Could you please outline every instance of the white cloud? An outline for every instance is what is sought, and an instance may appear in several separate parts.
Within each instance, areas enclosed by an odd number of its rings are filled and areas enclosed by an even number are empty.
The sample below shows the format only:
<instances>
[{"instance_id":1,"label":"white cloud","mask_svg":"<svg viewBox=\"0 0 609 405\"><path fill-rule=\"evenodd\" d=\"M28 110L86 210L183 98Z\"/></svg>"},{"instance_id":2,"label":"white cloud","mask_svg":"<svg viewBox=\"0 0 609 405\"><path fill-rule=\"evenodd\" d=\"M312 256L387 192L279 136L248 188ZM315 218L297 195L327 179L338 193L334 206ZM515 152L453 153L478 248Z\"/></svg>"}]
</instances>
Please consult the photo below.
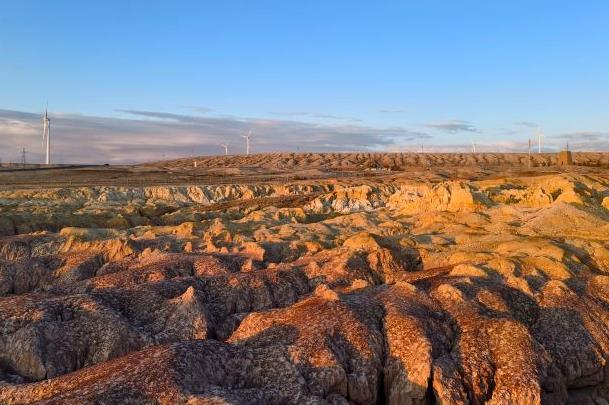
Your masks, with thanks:
<instances>
[{"instance_id":1,"label":"white cloud","mask_svg":"<svg viewBox=\"0 0 609 405\"><path fill-rule=\"evenodd\" d=\"M241 135L249 130L253 130L252 148L253 152L290 151L328 151L384 150L394 145L416 140L432 138L428 134L399 127L379 128L353 124L325 124L284 120L229 117L216 117L133 110L118 110L130 118L97 117L63 113L51 115L54 161L61 163L81 162L86 163L115 163L138 162L191 155L219 154L223 151L219 144L227 142L234 153L243 153L244 147ZM28 161L42 161L41 122L40 114L6 110L0 110L0 158L4 161L18 161L21 148L26 147L28 151Z\"/></svg>"}]
</instances>

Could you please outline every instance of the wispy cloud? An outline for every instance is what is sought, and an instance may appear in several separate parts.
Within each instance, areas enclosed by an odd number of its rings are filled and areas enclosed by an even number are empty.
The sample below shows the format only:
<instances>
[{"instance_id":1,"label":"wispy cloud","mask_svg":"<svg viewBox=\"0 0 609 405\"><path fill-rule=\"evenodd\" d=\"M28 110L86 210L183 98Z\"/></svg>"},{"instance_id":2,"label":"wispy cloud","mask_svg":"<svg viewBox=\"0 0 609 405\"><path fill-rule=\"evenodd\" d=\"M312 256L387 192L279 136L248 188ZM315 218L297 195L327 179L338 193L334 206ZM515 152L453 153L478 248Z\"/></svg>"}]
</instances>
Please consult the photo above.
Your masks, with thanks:
<instances>
[{"instance_id":1,"label":"wispy cloud","mask_svg":"<svg viewBox=\"0 0 609 405\"><path fill-rule=\"evenodd\" d=\"M136 110L120 109L116 109L115 112L125 113L125 114L154 119L163 120L169 120L186 123L188 122L192 123L197 122L206 119L198 116L162 112L148 111Z\"/></svg>"},{"instance_id":2,"label":"wispy cloud","mask_svg":"<svg viewBox=\"0 0 609 405\"><path fill-rule=\"evenodd\" d=\"M463 120L450 120L445 122L431 123L424 126L445 132L451 133L464 132L469 132L476 133L480 131L470 122Z\"/></svg>"},{"instance_id":3,"label":"wispy cloud","mask_svg":"<svg viewBox=\"0 0 609 405\"><path fill-rule=\"evenodd\" d=\"M382 114L406 114L407 112L406 110L400 109L379 109L378 112Z\"/></svg>"},{"instance_id":4,"label":"wispy cloud","mask_svg":"<svg viewBox=\"0 0 609 405\"><path fill-rule=\"evenodd\" d=\"M206 114L212 111L210 108L202 106L186 106L184 107L191 111L202 114Z\"/></svg>"},{"instance_id":5,"label":"wispy cloud","mask_svg":"<svg viewBox=\"0 0 609 405\"><path fill-rule=\"evenodd\" d=\"M504 135L514 135L518 133L519 132L515 130L510 128L498 128L497 131L499 134Z\"/></svg>"},{"instance_id":6,"label":"wispy cloud","mask_svg":"<svg viewBox=\"0 0 609 405\"><path fill-rule=\"evenodd\" d=\"M320 113L301 111L289 111L285 112L272 112L271 115L277 116L290 117L294 117L309 118L327 120L347 121L354 122L362 122L362 120L354 117L336 115Z\"/></svg>"},{"instance_id":7,"label":"wispy cloud","mask_svg":"<svg viewBox=\"0 0 609 405\"><path fill-rule=\"evenodd\" d=\"M605 151L609 150L609 132L591 131L577 131L575 132L565 133L553 136L548 139L556 145L557 145L559 149L563 149L565 147L565 143L568 143L571 150L578 151Z\"/></svg>"},{"instance_id":8,"label":"wispy cloud","mask_svg":"<svg viewBox=\"0 0 609 405\"><path fill-rule=\"evenodd\" d=\"M575 132L560 134L552 137L568 140L584 142L596 141L601 140L605 140L609 139L609 132L582 131L577 131L579 132Z\"/></svg>"},{"instance_id":9,"label":"wispy cloud","mask_svg":"<svg viewBox=\"0 0 609 405\"><path fill-rule=\"evenodd\" d=\"M514 123L515 125L522 126L530 128L535 128L540 126L537 123L529 121L520 121Z\"/></svg>"},{"instance_id":10,"label":"wispy cloud","mask_svg":"<svg viewBox=\"0 0 609 405\"><path fill-rule=\"evenodd\" d=\"M202 116L153 111L119 109L125 118L90 116L63 113L51 115L54 157L56 162L125 163L191 155L219 154L224 151L219 144L228 143L233 153L243 153L244 147L241 135L249 130L253 130L252 148L254 152L289 151L329 151L384 150L394 145L431 138L429 134L400 127L382 128L353 124L302 122L292 120ZM0 110L0 158L4 161L18 161L21 147L27 147L29 161L42 161L41 127L39 114L18 111Z\"/></svg>"}]
</instances>

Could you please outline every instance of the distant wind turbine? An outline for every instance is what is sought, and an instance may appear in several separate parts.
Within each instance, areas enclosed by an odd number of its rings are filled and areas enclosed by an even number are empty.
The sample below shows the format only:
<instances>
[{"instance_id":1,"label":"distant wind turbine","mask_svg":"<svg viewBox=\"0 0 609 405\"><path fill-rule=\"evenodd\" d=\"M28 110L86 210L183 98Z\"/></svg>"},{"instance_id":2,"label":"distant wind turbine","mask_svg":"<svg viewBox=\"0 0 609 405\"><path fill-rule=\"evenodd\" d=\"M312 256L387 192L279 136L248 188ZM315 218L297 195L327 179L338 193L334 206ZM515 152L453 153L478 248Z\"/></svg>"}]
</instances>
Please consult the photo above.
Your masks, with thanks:
<instances>
[{"instance_id":1,"label":"distant wind turbine","mask_svg":"<svg viewBox=\"0 0 609 405\"><path fill-rule=\"evenodd\" d=\"M542 139L544 135L542 130L539 127L537 131L538 139L538 153L541 153L542 151Z\"/></svg>"},{"instance_id":2,"label":"distant wind turbine","mask_svg":"<svg viewBox=\"0 0 609 405\"><path fill-rule=\"evenodd\" d=\"M46 150L46 155L45 164L48 165L50 164L50 120L48 116L48 102L45 109L45 113L43 117L43 145Z\"/></svg>"},{"instance_id":3,"label":"distant wind turbine","mask_svg":"<svg viewBox=\"0 0 609 405\"><path fill-rule=\"evenodd\" d=\"M250 153L250 145L251 131L249 131L247 135L243 135L242 137L246 140L246 155L249 155Z\"/></svg>"},{"instance_id":4,"label":"distant wind turbine","mask_svg":"<svg viewBox=\"0 0 609 405\"><path fill-rule=\"evenodd\" d=\"M228 144L221 144L220 146L224 148L225 152L225 155L229 155L228 154L229 147Z\"/></svg>"},{"instance_id":5,"label":"distant wind turbine","mask_svg":"<svg viewBox=\"0 0 609 405\"><path fill-rule=\"evenodd\" d=\"M474 141L472 141L472 153L476 153L476 145Z\"/></svg>"}]
</instances>

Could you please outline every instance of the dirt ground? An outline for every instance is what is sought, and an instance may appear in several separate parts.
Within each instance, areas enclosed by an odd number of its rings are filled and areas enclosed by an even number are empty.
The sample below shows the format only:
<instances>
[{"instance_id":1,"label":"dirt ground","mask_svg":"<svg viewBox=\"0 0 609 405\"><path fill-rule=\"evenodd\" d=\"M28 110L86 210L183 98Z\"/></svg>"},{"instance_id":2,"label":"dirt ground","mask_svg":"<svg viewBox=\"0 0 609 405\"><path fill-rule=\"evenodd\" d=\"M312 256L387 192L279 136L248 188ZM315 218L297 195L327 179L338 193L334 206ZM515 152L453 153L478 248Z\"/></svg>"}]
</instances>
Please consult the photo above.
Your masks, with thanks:
<instances>
[{"instance_id":1,"label":"dirt ground","mask_svg":"<svg viewBox=\"0 0 609 405\"><path fill-rule=\"evenodd\" d=\"M431 181L440 181L448 179L476 180L506 175L513 176L527 176L563 172L592 173L604 174L609 166L609 154L591 153L574 154L576 165L567 167L555 166L555 154L534 155L529 166L527 154L360 154L273 154L201 157L134 165L108 166L88 166L84 165L44 167L40 166L0 168L0 190L26 188L108 186L139 187L157 185L188 185L279 183L300 183L310 181L356 183L360 181L370 181L381 182L412 178Z\"/></svg>"}]
</instances>

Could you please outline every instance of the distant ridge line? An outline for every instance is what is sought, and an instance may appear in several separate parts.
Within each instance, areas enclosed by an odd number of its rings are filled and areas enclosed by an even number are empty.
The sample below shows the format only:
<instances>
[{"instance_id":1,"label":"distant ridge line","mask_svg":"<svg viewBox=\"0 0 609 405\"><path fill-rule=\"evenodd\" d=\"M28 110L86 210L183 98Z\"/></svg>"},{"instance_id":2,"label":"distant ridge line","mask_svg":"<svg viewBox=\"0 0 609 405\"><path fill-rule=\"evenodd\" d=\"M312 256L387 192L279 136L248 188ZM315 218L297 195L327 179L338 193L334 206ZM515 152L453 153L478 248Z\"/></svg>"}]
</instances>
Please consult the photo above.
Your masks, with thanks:
<instances>
[{"instance_id":1,"label":"distant ridge line","mask_svg":"<svg viewBox=\"0 0 609 405\"><path fill-rule=\"evenodd\" d=\"M218 155L193 157L197 160L199 168L248 167L301 169L314 168L333 168L337 169L354 168L375 170L382 169L395 169L419 166L501 166L524 167L529 165L529 158L533 167L553 166L557 164L558 153L548 153L534 154L529 157L529 153L495 152L467 153L423 153L401 152L326 152L322 153L306 152L292 153L284 152L244 155ZM609 166L609 152L573 152L573 164L578 165L602 167ZM192 157L146 163L143 166L162 166L166 168L181 168L192 167Z\"/></svg>"}]
</instances>

